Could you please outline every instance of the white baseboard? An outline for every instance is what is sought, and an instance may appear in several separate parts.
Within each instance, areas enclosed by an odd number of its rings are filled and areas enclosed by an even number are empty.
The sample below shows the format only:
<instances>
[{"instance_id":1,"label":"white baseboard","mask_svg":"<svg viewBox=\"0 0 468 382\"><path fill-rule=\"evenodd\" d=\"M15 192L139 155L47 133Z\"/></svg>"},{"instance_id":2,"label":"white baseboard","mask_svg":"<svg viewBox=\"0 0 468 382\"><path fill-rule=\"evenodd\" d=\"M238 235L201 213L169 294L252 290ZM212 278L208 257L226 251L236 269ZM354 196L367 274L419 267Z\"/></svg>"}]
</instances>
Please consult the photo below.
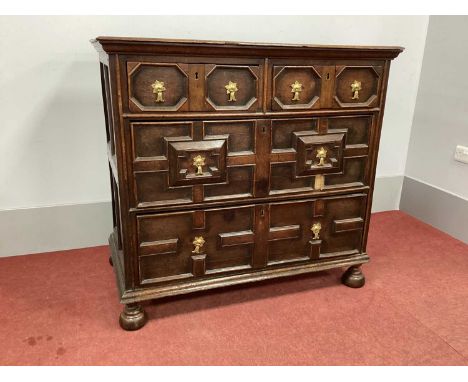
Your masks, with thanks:
<instances>
[{"instance_id":1,"label":"white baseboard","mask_svg":"<svg viewBox=\"0 0 468 382\"><path fill-rule=\"evenodd\" d=\"M400 206L401 210L409 214L468 244L468 200L451 193L410 177L405 177L402 190Z\"/></svg>"},{"instance_id":2,"label":"white baseboard","mask_svg":"<svg viewBox=\"0 0 468 382\"><path fill-rule=\"evenodd\" d=\"M103 245L107 244L108 236L112 230L112 222L111 201L93 203L7 210L0 210L0 257L46 252ZM373 206L373 212L398 209L398 206L403 176L376 178Z\"/></svg>"}]
</instances>

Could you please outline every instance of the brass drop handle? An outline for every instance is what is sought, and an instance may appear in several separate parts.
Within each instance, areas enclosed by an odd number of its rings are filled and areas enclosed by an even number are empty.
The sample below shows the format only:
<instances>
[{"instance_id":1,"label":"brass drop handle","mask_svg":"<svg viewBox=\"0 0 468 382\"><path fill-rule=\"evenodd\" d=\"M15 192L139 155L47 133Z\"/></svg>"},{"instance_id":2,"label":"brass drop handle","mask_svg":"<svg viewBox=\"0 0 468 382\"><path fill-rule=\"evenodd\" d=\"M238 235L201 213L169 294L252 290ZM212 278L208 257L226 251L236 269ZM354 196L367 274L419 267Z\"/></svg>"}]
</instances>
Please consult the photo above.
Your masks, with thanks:
<instances>
[{"instance_id":1,"label":"brass drop handle","mask_svg":"<svg viewBox=\"0 0 468 382\"><path fill-rule=\"evenodd\" d=\"M324 166L325 164L325 160L327 156L327 149L324 147L320 147L317 151L316 158L320 159L319 160L319 162L315 165L320 166Z\"/></svg>"},{"instance_id":2,"label":"brass drop handle","mask_svg":"<svg viewBox=\"0 0 468 382\"><path fill-rule=\"evenodd\" d=\"M201 246L202 248L205 243L205 239L201 236L197 237L195 237L193 243L192 243L194 246L195 247L192 253L199 254L200 252Z\"/></svg>"},{"instance_id":3,"label":"brass drop handle","mask_svg":"<svg viewBox=\"0 0 468 382\"><path fill-rule=\"evenodd\" d=\"M205 164L205 157L201 156L202 155L198 155L193 158L193 164L197 169L197 171L195 175L203 175L203 167Z\"/></svg>"},{"instance_id":4,"label":"brass drop handle","mask_svg":"<svg viewBox=\"0 0 468 382\"><path fill-rule=\"evenodd\" d=\"M361 82L356 80L355 79L351 85L351 89L353 94L352 98L353 100L356 99L356 100L359 99L359 91L362 90Z\"/></svg>"},{"instance_id":5,"label":"brass drop handle","mask_svg":"<svg viewBox=\"0 0 468 382\"><path fill-rule=\"evenodd\" d=\"M226 93L227 93L229 97L228 101L231 102L235 102L236 100L235 94L238 90L237 83L230 81L229 82L226 86L225 84Z\"/></svg>"},{"instance_id":6,"label":"brass drop handle","mask_svg":"<svg viewBox=\"0 0 468 382\"><path fill-rule=\"evenodd\" d=\"M294 93L294 95L292 99L292 101L299 101L300 99L300 92L304 91L303 90L303 85L296 80L293 84L290 85L292 89L291 90L292 93Z\"/></svg>"},{"instance_id":7,"label":"brass drop handle","mask_svg":"<svg viewBox=\"0 0 468 382\"><path fill-rule=\"evenodd\" d=\"M156 103L160 103L164 102L163 92L166 91L165 85L164 82L157 80L151 85L151 86L155 95L155 101Z\"/></svg>"},{"instance_id":8,"label":"brass drop handle","mask_svg":"<svg viewBox=\"0 0 468 382\"><path fill-rule=\"evenodd\" d=\"M322 227L320 222L317 222L312 225L311 230L314 235L313 238L313 240L319 240L319 234L321 230Z\"/></svg>"}]
</instances>

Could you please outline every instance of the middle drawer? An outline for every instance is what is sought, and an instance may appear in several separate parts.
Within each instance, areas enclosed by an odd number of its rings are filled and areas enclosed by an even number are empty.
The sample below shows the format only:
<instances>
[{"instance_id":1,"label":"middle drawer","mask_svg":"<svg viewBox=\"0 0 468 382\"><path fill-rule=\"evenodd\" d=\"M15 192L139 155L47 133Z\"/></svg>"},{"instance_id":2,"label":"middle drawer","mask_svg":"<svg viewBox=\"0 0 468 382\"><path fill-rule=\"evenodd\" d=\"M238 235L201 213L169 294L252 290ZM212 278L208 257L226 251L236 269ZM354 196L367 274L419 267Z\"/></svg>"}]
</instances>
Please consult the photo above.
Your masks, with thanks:
<instances>
[{"instance_id":1,"label":"middle drawer","mask_svg":"<svg viewBox=\"0 0 468 382\"><path fill-rule=\"evenodd\" d=\"M368 157L373 136L373 115L312 118L203 121L161 122L128 122L131 140L131 164L129 168L132 188L130 194L131 207L140 208L245 200L250 201L258 198L275 197L282 195L306 195L340 189L355 189L369 184L369 174Z\"/></svg>"}]
</instances>

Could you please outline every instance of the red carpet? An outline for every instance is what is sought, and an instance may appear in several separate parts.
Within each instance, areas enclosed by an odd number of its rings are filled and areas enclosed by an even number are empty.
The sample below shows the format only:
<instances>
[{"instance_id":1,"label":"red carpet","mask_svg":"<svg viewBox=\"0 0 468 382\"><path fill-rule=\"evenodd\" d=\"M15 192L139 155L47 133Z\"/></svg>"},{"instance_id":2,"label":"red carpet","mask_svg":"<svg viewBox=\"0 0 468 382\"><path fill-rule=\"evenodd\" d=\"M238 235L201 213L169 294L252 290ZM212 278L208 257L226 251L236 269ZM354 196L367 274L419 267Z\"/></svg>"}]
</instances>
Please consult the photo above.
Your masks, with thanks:
<instances>
[{"instance_id":1,"label":"red carpet","mask_svg":"<svg viewBox=\"0 0 468 382\"><path fill-rule=\"evenodd\" d=\"M386 212L373 215L368 250L372 261L363 267L367 280L365 288L354 290L339 284L341 270L335 270L316 274L168 299L150 305L147 309L150 320L141 331L125 332L117 325L121 306L118 302L113 272L107 261L108 247L101 247L0 259L0 337L1 341L0 364L11 365L234 365L468 365L468 246L401 212Z\"/></svg>"}]
</instances>

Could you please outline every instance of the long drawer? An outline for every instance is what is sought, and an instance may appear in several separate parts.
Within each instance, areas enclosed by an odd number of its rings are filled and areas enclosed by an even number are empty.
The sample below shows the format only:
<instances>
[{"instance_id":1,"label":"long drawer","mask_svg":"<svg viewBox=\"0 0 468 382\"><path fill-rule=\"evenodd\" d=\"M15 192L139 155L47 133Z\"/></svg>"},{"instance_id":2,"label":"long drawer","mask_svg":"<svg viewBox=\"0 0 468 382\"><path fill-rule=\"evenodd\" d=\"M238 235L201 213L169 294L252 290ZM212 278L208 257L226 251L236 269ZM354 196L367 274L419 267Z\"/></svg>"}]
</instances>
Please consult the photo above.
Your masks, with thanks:
<instances>
[{"instance_id":1,"label":"long drawer","mask_svg":"<svg viewBox=\"0 0 468 382\"><path fill-rule=\"evenodd\" d=\"M122 65L125 69L122 74L122 82L125 86L122 100L125 111L131 113L157 113L218 112L255 113L263 111L298 111L324 109L368 108L379 106L382 83L383 61L331 61L308 59L273 59L268 62L263 58L208 58L196 57L173 58L153 56L129 56L122 58Z\"/></svg>"},{"instance_id":2,"label":"long drawer","mask_svg":"<svg viewBox=\"0 0 468 382\"><path fill-rule=\"evenodd\" d=\"M362 235L364 226L366 194L352 194L346 196L242 206L167 213L137 215L137 254L139 270L139 280L141 285L169 282L185 279L217 276L234 272L248 272L270 267L279 267L295 263L320 261L324 259L355 255L362 252Z\"/></svg>"},{"instance_id":3,"label":"long drawer","mask_svg":"<svg viewBox=\"0 0 468 382\"><path fill-rule=\"evenodd\" d=\"M280 195L312 195L333 190L351 190L369 185L369 167L368 159L374 132L373 115L359 115L357 116L281 119L162 122L129 122L127 126L131 140L129 175L130 180L130 203L133 208L161 207L186 205L224 201L237 201L252 202L259 198L276 197Z\"/></svg>"}]
</instances>

